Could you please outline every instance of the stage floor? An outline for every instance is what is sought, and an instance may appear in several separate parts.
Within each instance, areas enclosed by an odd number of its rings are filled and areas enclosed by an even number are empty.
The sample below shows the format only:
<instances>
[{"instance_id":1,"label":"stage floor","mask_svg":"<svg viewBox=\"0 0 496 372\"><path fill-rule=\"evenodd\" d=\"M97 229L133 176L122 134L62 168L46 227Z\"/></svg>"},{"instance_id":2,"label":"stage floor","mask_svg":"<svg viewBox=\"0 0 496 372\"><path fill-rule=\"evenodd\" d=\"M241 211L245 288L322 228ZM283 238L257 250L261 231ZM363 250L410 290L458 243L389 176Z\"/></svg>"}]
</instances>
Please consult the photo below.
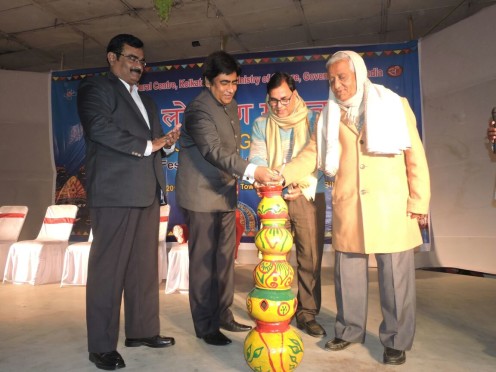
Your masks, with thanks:
<instances>
[{"instance_id":1,"label":"stage floor","mask_svg":"<svg viewBox=\"0 0 496 372\"><path fill-rule=\"evenodd\" d=\"M323 349L324 343L332 337L335 313L334 288L331 268L327 267L323 269L323 307L318 319L329 334L322 340L302 334L306 354L297 371L389 371L496 371L496 279L417 270L417 329L413 349L407 353L407 363L402 366L386 366L382 364L382 347L378 338L378 329L381 319L376 270L370 268L368 331L365 343L339 352L328 352ZM38 286L3 284L0 289L0 371L97 371L96 367L88 360L85 321L85 287L60 287L56 284ZM124 333L122 329L118 348L126 363L126 371L250 371L243 358L243 343L246 334L226 333L233 341L231 345L223 347L210 346L194 336L189 308L188 297L184 294L165 295L163 282L160 294L161 334L175 337L176 345L167 349L129 348L124 347ZM235 302L232 309L238 321L250 323L245 306L246 295L252 288L252 271L255 265L237 265L236 270L236 285Z\"/></svg>"}]
</instances>

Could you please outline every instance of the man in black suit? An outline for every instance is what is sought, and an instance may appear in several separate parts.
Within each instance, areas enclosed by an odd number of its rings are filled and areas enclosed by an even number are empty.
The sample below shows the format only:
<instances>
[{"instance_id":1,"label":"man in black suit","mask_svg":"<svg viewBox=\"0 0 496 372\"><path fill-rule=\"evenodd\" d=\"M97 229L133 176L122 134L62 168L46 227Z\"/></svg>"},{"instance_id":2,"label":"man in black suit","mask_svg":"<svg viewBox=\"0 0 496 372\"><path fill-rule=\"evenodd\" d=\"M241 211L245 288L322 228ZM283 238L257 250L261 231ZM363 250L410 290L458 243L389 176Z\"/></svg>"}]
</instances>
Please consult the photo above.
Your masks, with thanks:
<instances>
[{"instance_id":1,"label":"man in black suit","mask_svg":"<svg viewBox=\"0 0 496 372\"><path fill-rule=\"evenodd\" d=\"M121 300L124 292L126 347L144 346L159 348L174 345L174 338L160 336L159 311L158 262L159 195L166 187L161 162L161 150L173 146L179 135L177 127L164 136L158 116L157 108L152 99L138 92L138 83L146 64L142 41L131 35L121 34L114 37L108 44L106 57L111 71L106 75L83 79L78 91L78 112L85 132L86 150L87 195L94 238L89 256L86 301L89 358L98 368L107 370L126 367L124 361L116 350L118 339Z\"/></svg>"},{"instance_id":2,"label":"man in black suit","mask_svg":"<svg viewBox=\"0 0 496 372\"><path fill-rule=\"evenodd\" d=\"M235 58L220 50L208 56L203 66L203 77L205 89L187 106L180 140L179 163L176 178L176 200L183 209L189 226L189 293L190 305L196 335L208 344L217 345L226 345L232 342L219 329L237 332L250 330L251 326L244 325L235 321L230 308L233 302L234 290L235 212L237 205L237 179L243 177L252 178L261 183L277 181L280 176L269 168L251 164L239 155L240 141L240 124L238 116L237 104L234 97L241 68Z\"/></svg>"}]
</instances>

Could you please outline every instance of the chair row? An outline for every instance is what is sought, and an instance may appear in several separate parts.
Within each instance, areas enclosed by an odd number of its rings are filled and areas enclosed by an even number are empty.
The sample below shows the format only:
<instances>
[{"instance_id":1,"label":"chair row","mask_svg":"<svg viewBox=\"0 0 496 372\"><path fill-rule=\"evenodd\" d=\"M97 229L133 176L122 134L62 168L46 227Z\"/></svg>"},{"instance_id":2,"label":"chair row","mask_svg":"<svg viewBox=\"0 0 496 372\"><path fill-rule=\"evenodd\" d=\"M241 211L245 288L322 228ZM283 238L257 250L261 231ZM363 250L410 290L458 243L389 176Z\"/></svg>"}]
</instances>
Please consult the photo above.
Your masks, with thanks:
<instances>
[{"instance_id":1,"label":"chair row","mask_svg":"<svg viewBox=\"0 0 496 372\"><path fill-rule=\"evenodd\" d=\"M60 282L61 286L70 285L85 285L87 278L87 272L89 255L93 238L92 231L90 231L88 242L81 242L72 244L67 247L65 254L62 275ZM166 205L160 207L160 217L158 243L158 281L160 282L167 276L168 264L168 257L166 249L166 237L170 210L170 206Z\"/></svg>"},{"instance_id":2,"label":"chair row","mask_svg":"<svg viewBox=\"0 0 496 372\"><path fill-rule=\"evenodd\" d=\"M37 284L41 284L53 282L60 281L64 256L72 228L76 219L76 215L78 207L74 205L51 205L47 209L41 228L36 239L32 240L19 241L10 242L6 259L3 278L4 282ZM13 222L7 218L6 226ZM17 240L20 230L19 231L15 240ZM22 224L25 218L25 213L23 219Z\"/></svg>"},{"instance_id":3,"label":"chair row","mask_svg":"<svg viewBox=\"0 0 496 372\"><path fill-rule=\"evenodd\" d=\"M69 238L76 218L77 206L71 205L53 205L48 207L41 229L36 239L24 241L17 241L28 211L27 207L8 206L0 207L0 274L4 268L3 281L18 284L28 283L34 285L60 282L61 286L66 285L86 285L88 259L92 240L91 232L87 242L74 243L69 245ZM159 244L158 248L159 260L159 282L167 275L167 255L165 242L170 206L161 206L160 214Z\"/></svg>"}]
</instances>

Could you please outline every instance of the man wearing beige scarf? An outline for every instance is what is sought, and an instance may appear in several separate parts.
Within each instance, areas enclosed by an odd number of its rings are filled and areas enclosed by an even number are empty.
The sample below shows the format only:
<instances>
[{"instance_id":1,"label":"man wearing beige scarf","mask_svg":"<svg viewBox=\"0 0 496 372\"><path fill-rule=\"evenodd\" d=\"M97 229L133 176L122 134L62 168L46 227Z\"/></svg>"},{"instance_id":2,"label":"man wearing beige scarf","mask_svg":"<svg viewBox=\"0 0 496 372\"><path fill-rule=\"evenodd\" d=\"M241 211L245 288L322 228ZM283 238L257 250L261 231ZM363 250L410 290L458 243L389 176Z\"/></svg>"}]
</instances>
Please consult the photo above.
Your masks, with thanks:
<instances>
[{"instance_id":1,"label":"man wearing beige scarf","mask_svg":"<svg viewBox=\"0 0 496 372\"><path fill-rule=\"evenodd\" d=\"M304 330L310 335L316 337L322 337L326 335L325 330L314 318L320 312L321 300L321 267L324 238L325 212L324 177L322 172L313 171L303 175L289 186L284 196L288 204L289 218L289 223L294 235L294 240L296 249L298 288L298 305L296 313L297 327ZM288 73L276 72L271 78L267 85L267 94L268 114L257 118L253 123L249 161L254 164L276 168L290 161L304 148L308 141L318 118L318 114L308 109L305 103L298 94L294 80Z\"/></svg>"}]
</instances>

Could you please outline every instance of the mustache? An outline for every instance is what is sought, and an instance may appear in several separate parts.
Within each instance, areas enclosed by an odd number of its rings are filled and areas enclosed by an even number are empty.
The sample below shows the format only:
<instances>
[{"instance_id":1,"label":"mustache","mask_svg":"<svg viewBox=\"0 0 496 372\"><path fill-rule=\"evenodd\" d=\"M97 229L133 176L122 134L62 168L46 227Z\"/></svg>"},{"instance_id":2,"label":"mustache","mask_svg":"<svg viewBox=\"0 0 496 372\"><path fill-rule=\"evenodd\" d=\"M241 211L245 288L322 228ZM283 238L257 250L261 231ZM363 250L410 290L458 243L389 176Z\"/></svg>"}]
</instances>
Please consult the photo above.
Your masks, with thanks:
<instances>
[{"instance_id":1,"label":"mustache","mask_svg":"<svg viewBox=\"0 0 496 372\"><path fill-rule=\"evenodd\" d=\"M134 72L141 74L142 72L143 71L139 68L130 68L132 69L129 71Z\"/></svg>"}]
</instances>

